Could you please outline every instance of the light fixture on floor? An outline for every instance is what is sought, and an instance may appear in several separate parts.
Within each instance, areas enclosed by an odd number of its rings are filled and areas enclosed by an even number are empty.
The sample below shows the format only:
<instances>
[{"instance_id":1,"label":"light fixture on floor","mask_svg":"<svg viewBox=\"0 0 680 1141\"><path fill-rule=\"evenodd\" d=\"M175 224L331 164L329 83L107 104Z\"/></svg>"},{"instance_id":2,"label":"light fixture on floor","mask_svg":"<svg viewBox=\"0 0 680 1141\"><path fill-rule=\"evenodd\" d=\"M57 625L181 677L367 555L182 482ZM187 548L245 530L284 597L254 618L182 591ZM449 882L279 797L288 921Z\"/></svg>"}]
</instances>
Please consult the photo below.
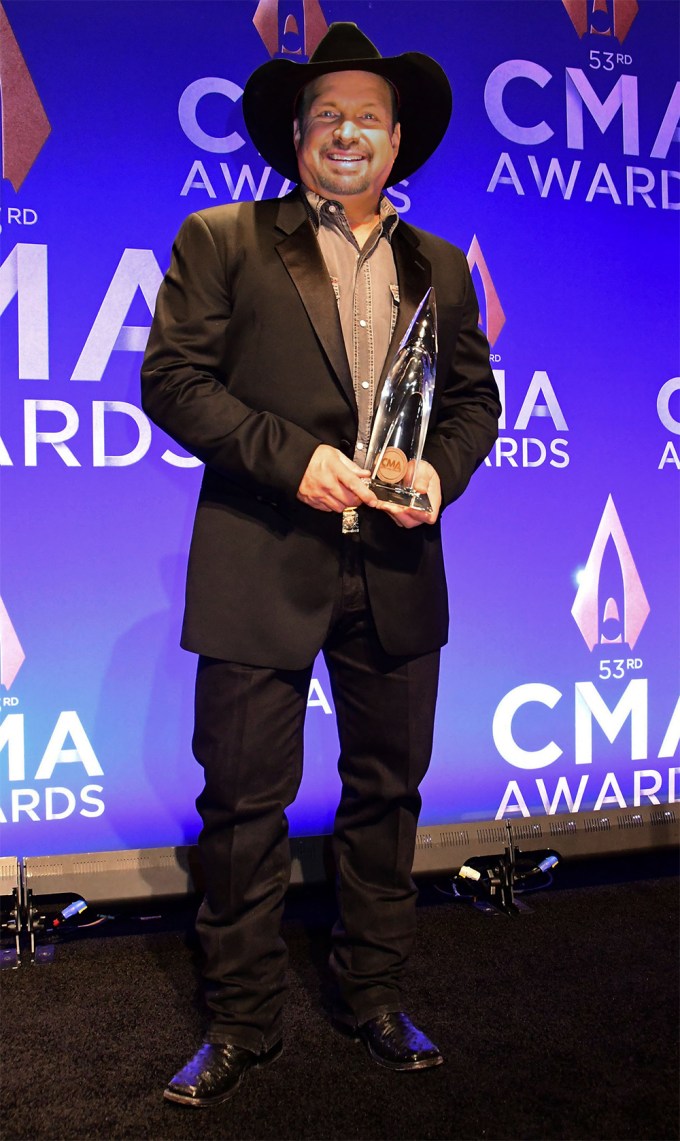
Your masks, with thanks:
<instances>
[{"instance_id":1,"label":"light fixture on floor","mask_svg":"<svg viewBox=\"0 0 680 1141\"><path fill-rule=\"evenodd\" d=\"M472 856L464 861L452 883L453 893L457 898L471 900L478 909L489 912L515 915L528 908L516 899L515 895L549 886L552 881L552 871L562 858L553 849L538 849L522 852L514 843L511 821L506 823L508 834L508 843L502 854L487 856Z\"/></svg>"}]
</instances>

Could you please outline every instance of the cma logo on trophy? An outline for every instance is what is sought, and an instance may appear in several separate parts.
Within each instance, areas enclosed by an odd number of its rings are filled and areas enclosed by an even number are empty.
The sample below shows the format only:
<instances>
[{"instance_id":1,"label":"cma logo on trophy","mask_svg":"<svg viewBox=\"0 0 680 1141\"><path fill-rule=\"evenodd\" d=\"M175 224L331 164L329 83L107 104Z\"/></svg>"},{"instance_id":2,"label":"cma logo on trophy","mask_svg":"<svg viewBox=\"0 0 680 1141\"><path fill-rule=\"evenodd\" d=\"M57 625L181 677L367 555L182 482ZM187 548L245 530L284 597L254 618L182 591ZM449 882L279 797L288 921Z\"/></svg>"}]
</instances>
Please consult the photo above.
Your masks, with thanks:
<instances>
[{"instance_id":1,"label":"cma logo on trophy","mask_svg":"<svg viewBox=\"0 0 680 1141\"><path fill-rule=\"evenodd\" d=\"M253 18L253 23L270 55L298 59L309 58L328 29L319 0L302 0L302 30L294 8L299 7L288 0L260 0Z\"/></svg>"},{"instance_id":2,"label":"cma logo on trophy","mask_svg":"<svg viewBox=\"0 0 680 1141\"><path fill-rule=\"evenodd\" d=\"M7 610L0 597L0 684L6 691L10 689L25 659L25 655ZM17 699L3 699L3 703L15 703Z\"/></svg>"},{"instance_id":3,"label":"cma logo on trophy","mask_svg":"<svg viewBox=\"0 0 680 1141\"><path fill-rule=\"evenodd\" d=\"M580 39L587 34L615 37L622 45L640 9L637 0L562 0L564 6Z\"/></svg>"},{"instance_id":4,"label":"cma logo on trophy","mask_svg":"<svg viewBox=\"0 0 680 1141\"><path fill-rule=\"evenodd\" d=\"M51 131L51 126L3 7L0 4L0 85L2 97L2 174L11 184L15 192L19 190Z\"/></svg>"},{"instance_id":5,"label":"cma logo on trophy","mask_svg":"<svg viewBox=\"0 0 680 1141\"><path fill-rule=\"evenodd\" d=\"M650 607L629 546L611 495L609 495L586 565L579 577L579 585L571 613L590 651L598 644L607 645L626 643L633 649L649 614ZM601 607L600 588L604 558L609 539L618 558L623 590L623 620L622 627L620 608L614 596L609 594Z\"/></svg>"}]
</instances>

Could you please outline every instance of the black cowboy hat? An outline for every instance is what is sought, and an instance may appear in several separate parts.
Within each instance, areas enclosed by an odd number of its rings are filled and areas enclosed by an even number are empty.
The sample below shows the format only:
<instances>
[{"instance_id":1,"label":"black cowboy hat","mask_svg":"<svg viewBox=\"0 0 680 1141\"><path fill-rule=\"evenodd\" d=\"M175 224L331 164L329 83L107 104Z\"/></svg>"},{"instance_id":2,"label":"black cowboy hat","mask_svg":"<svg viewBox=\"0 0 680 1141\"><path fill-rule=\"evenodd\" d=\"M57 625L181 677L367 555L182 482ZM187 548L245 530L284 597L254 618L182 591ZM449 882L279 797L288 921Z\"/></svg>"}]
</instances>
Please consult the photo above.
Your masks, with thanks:
<instances>
[{"instance_id":1,"label":"black cowboy hat","mask_svg":"<svg viewBox=\"0 0 680 1141\"><path fill-rule=\"evenodd\" d=\"M386 184L390 186L413 174L430 156L442 140L451 115L452 99L450 84L444 71L433 59L422 53L410 52L394 57L383 58L369 39L352 22L333 23L306 64L275 58L260 66L247 81L243 97L244 120L251 138L263 158L277 171L293 182L297 182L299 177L292 126L296 105L301 89L316 77L335 71L360 70L377 74L391 83L398 93L399 118L402 128L401 148Z\"/></svg>"}]
</instances>

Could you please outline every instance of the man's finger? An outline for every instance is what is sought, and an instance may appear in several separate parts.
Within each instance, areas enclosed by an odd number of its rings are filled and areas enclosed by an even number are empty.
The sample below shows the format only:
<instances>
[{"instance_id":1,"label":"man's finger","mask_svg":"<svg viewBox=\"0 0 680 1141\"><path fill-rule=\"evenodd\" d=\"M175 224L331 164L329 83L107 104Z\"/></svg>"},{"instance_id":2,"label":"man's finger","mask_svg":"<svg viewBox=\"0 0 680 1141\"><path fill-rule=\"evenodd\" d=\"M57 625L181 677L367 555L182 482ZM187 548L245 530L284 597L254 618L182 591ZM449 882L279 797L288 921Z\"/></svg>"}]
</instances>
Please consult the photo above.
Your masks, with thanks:
<instances>
[{"instance_id":1,"label":"man's finger","mask_svg":"<svg viewBox=\"0 0 680 1141\"><path fill-rule=\"evenodd\" d=\"M415 490L421 493L427 493L429 489L434 474L434 470L430 464L426 461L421 461L418 466L416 473L416 477L413 485Z\"/></svg>"},{"instance_id":2,"label":"man's finger","mask_svg":"<svg viewBox=\"0 0 680 1141\"><path fill-rule=\"evenodd\" d=\"M395 523L407 529L411 529L424 524L432 524L436 521L437 515L437 511L426 512L419 510L392 504L381 502L379 508L390 515Z\"/></svg>"},{"instance_id":3,"label":"man's finger","mask_svg":"<svg viewBox=\"0 0 680 1141\"><path fill-rule=\"evenodd\" d=\"M350 470L355 474L364 478L369 477L371 473L369 469L363 468L354 461L341 452L337 450L337 458L342 465Z\"/></svg>"},{"instance_id":4,"label":"man's finger","mask_svg":"<svg viewBox=\"0 0 680 1141\"><path fill-rule=\"evenodd\" d=\"M362 503L369 506L375 506L378 502L377 497L370 487L365 479L357 479L346 485L351 491L355 493Z\"/></svg>"}]
</instances>

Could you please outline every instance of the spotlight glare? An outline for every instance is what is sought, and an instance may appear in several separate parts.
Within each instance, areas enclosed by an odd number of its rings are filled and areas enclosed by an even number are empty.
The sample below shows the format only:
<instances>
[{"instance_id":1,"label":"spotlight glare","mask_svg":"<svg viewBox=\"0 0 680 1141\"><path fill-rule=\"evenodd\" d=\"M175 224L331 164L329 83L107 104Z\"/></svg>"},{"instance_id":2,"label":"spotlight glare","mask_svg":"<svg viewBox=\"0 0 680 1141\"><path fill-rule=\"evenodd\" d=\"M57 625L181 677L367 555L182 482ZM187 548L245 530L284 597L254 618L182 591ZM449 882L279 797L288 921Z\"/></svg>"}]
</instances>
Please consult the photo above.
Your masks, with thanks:
<instances>
[{"instance_id":1,"label":"spotlight glare","mask_svg":"<svg viewBox=\"0 0 680 1141\"><path fill-rule=\"evenodd\" d=\"M573 572L572 577L574 584L578 587L580 587L583 580L584 573L585 571L585 567L579 567Z\"/></svg>"}]
</instances>

